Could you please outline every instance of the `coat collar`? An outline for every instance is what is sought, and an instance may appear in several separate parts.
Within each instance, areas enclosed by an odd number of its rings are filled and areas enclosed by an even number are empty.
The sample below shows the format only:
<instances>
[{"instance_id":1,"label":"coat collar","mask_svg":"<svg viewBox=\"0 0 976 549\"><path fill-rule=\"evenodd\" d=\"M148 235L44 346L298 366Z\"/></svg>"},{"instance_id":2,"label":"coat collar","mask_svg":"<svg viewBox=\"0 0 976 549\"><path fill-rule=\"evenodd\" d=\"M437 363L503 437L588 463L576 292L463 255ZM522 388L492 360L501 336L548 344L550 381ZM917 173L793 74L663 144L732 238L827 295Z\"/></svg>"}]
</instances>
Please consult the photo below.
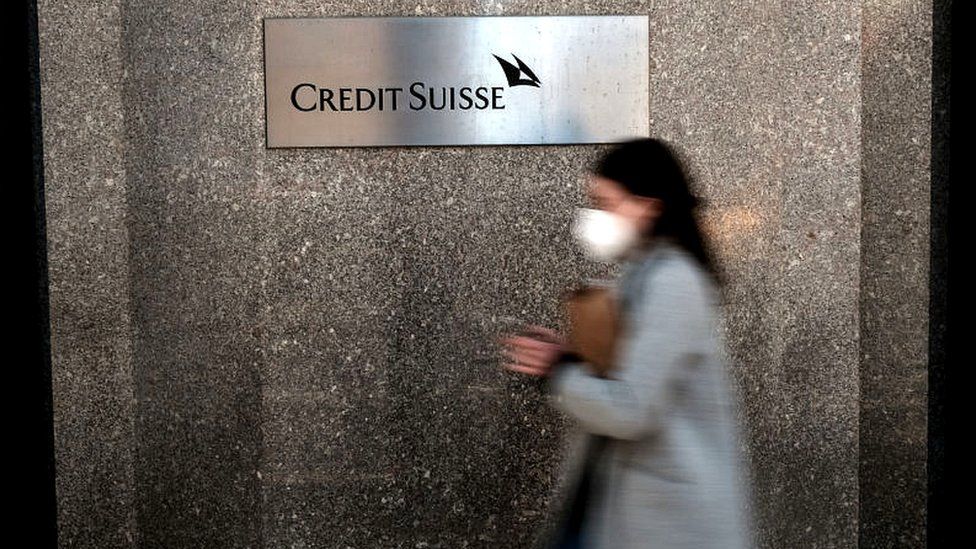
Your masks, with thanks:
<instances>
[{"instance_id":1,"label":"coat collar","mask_svg":"<svg viewBox=\"0 0 976 549\"><path fill-rule=\"evenodd\" d=\"M624 299L628 298L634 290L635 279L639 277L640 273L644 272L655 263L678 247L677 241L672 237L668 236L656 237L642 246L631 250L623 261L620 280L618 282L618 291Z\"/></svg>"},{"instance_id":2,"label":"coat collar","mask_svg":"<svg viewBox=\"0 0 976 549\"><path fill-rule=\"evenodd\" d=\"M653 238L645 242L641 246L637 246L630 250L623 260L624 270L630 271L637 267L637 266L656 259L668 251L673 249L679 245L674 237L665 235Z\"/></svg>"}]
</instances>

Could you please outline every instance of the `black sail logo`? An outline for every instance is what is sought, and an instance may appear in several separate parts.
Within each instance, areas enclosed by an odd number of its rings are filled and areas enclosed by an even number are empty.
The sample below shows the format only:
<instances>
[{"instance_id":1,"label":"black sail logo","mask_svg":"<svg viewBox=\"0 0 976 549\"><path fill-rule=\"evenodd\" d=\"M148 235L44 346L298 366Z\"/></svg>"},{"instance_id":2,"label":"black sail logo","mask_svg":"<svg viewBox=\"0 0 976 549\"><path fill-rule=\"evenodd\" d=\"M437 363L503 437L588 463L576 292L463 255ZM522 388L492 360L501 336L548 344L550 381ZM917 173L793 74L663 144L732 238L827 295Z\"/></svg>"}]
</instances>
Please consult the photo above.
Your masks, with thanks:
<instances>
[{"instance_id":1,"label":"black sail logo","mask_svg":"<svg viewBox=\"0 0 976 549\"><path fill-rule=\"evenodd\" d=\"M530 68L513 53L512 57L516 60L517 66L502 58L493 54L500 64L505 73L509 86L512 87L522 85L540 87L540 81ZM520 78L523 74L528 78Z\"/></svg>"}]
</instances>

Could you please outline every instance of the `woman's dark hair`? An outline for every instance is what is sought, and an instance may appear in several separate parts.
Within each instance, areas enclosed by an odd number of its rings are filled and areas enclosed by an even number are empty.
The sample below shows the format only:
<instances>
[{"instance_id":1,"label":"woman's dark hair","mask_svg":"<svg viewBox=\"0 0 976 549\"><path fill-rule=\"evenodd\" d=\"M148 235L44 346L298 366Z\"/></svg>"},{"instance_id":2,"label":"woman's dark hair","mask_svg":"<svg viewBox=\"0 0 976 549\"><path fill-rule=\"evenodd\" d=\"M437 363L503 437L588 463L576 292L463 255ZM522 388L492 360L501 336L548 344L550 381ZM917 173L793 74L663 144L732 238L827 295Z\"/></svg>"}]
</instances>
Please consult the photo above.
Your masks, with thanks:
<instances>
[{"instance_id":1,"label":"woman's dark hair","mask_svg":"<svg viewBox=\"0 0 976 549\"><path fill-rule=\"evenodd\" d=\"M678 155L674 146L660 139L652 138L639 138L620 143L598 160L590 172L617 182L632 194L639 196L660 199L663 203L662 213L653 225L649 237L669 236L694 256L718 284L722 284L721 276L714 263L710 248L704 238L697 219L696 208L698 201L690 186L690 178Z\"/></svg>"}]
</instances>

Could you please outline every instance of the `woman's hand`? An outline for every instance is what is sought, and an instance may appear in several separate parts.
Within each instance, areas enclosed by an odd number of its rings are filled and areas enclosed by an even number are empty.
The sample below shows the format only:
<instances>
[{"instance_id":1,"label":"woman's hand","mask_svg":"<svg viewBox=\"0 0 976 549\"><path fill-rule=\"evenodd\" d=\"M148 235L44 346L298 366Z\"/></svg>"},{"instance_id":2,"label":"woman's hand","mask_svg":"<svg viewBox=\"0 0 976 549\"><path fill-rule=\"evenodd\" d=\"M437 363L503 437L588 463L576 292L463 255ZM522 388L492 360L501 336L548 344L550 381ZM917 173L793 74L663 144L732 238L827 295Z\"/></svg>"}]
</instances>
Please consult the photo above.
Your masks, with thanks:
<instances>
[{"instance_id":1,"label":"woman's hand","mask_svg":"<svg viewBox=\"0 0 976 549\"><path fill-rule=\"evenodd\" d=\"M554 362L568 347L565 338L555 331L538 325L529 325L522 334L502 337L499 342L508 347L502 351L511 361L503 364L503 368L535 376L548 376Z\"/></svg>"}]
</instances>

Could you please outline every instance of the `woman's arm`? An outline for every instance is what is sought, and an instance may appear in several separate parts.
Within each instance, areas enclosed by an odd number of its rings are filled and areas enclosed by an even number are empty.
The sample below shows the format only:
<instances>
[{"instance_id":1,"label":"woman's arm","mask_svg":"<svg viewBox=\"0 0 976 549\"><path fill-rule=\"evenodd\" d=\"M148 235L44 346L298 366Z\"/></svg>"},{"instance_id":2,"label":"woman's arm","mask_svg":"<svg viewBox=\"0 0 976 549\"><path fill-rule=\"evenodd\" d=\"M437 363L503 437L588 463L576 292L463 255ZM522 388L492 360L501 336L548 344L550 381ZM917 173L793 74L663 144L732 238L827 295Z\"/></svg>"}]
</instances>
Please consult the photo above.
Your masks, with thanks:
<instances>
[{"instance_id":1,"label":"woman's arm","mask_svg":"<svg viewBox=\"0 0 976 549\"><path fill-rule=\"evenodd\" d=\"M591 375L585 364L566 355L560 364L555 365L546 386L554 406L577 420L586 431L622 439L639 439L660 429L673 400L673 382L684 374L682 370L689 357L695 338L702 337L699 320L705 300L695 274L680 261L670 261L658 269L647 283L640 303L635 304L632 326L618 343L618 360L611 374L615 379L601 378Z\"/></svg>"}]
</instances>

